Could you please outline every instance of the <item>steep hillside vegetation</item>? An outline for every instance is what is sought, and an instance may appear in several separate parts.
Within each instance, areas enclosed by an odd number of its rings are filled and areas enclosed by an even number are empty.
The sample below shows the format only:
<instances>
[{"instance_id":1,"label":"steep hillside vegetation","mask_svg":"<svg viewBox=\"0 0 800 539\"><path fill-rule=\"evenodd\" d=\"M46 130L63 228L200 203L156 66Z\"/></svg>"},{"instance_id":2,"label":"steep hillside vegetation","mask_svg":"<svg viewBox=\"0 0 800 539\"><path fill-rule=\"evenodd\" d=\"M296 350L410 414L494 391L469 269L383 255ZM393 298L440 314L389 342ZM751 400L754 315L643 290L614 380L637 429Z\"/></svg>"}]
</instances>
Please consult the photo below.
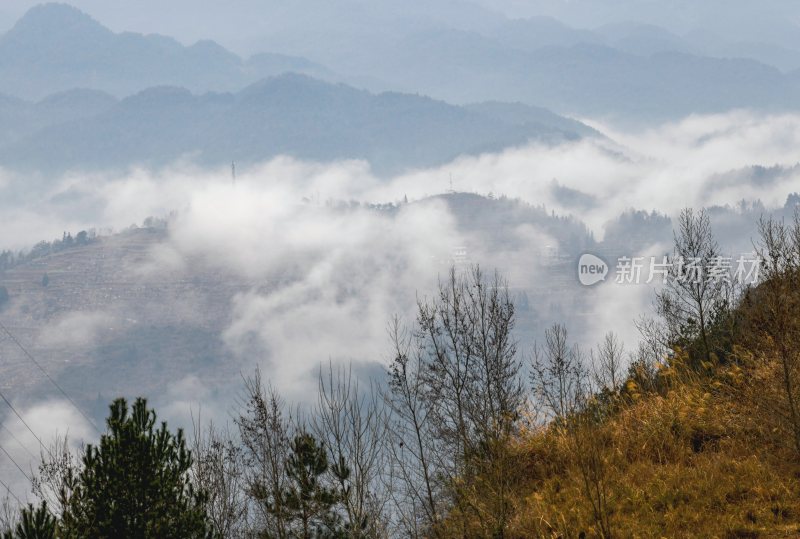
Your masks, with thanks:
<instances>
[{"instance_id":1,"label":"steep hillside vegetation","mask_svg":"<svg viewBox=\"0 0 800 539\"><path fill-rule=\"evenodd\" d=\"M722 537L729 538L796 537L800 532L800 385L800 213L791 224L762 220L760 250L763 260L761 285L744 291L728 310L721 302L730 301L706 288L698 296L673 290L658 295L656 319L641 321L646 345L636 353L627 374L619 369L623 351L612 336L592 353L585 368L558 328L549 333L539 364L535 359L531 379L538 403L517 435L509 437L502 451L493 453L514 464L505 480L482 472L453 488L457 501L444 522L433 532L436 537ZM678 248L703 245L702 217L680 222ZM706 301L705 323L695 315ZM681 244L688 237L701 241Z\"/></svg>"}]
</instances>

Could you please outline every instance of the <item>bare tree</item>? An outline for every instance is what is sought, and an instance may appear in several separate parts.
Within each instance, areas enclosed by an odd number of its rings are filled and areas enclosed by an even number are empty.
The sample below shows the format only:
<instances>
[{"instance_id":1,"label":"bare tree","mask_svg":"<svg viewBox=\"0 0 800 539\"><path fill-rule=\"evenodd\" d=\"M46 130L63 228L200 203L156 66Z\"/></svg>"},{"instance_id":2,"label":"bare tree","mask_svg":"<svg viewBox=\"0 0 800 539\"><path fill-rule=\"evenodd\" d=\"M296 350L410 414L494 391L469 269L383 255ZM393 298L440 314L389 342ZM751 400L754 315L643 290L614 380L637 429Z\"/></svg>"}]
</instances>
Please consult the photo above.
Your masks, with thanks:
<instances>
[{"instance_id":1,"label":"bare tree","mask_svg":"<svg viewBox=\"0 0 800 539\"><path fill-rule=\"evenodd\" d=\"M579 410L584 396L587 392L588 374L583 362L583 356L578 345L569 345L567 329L563 325L557 324L545 331L544 346L535 345L531 364L530 377L535 407L544 414L545 420L553 420L562 422L571 414Z\"/></svg>"},{"instance_id":2,"label":"bare tree","mask_svg":"<svg viewBox=\"0 0 800 539\"><path fill-rule=\"evenodd\" d=\"M394 526L400 535L416 538L435 535L443 511L442 502L443 481L435 462L436 455L441 455L434 436L430 419L432 402L427 398L427 390L422 374L422 358L410 332L403 328L399 320L395 317L390 324L389 332L394 354L389 371L389 390L385 397L390 412L387 419L388 447L390 460L389 471L385 478L391 498Z\"/></svg>"},{"instance_id":3,"label":"bare tree","mask_svg":"<svg viewBox=\"0 0 800 539\"><path fill-rule=\"evenodd\" d=\"M502 536L510 513L509 484L512 474L504 453L508 448L507 441L515 432L524 397L522 385L519 378L520 364L517 358L517 345L513 338L514 309L506 284L497 273L489 280L477 265L460 275L453 267L433 298L419 300L416 327L401 347L395 334L398 352L390 373L394 401L403 403L406 420L410 417L412 434L421 439L415 453L426 459L422 475L431 494L436 490L445 492L450 503L450 513L477 519L493 535ZM434 502L423 503L434 519L439 510ZM490 499L475 494L481 490L493 493Z\"/></svg>"},{"instance_id":4,"label":"bare tree","mask_svg":"<svg viewBox=\"0 0 800 539\"><path fill-rule=\"evenodd\" d=\"M602 428L604 409L591 393L590 375L583 362L583 355L577 345L570 345L567 330L563 325L557 324L545 331L544 345L535 347L530 372L532 388L536 404L544 417L570 445L570 455L582 481L582 493L591 506L594 520L601 538L611 539L610 506L608 472L609 468ZM598 349L594 362L594 375L597 385L608 390L619 386L623 348L614 334L608 334Z\"/></svg>"},{"instance_id":5,"label":"bare tree","mask_svg":"<svg viewBox=\"0 0 800 539\"><path fill-rule=\"evenodd\" d=\"M32 490L35 496L47 504L48 508L57 516L63 514L69 503L73 490L76 478L80 470L80 461L77 455L71 450L68 435L54 437L55 438L40 455L40 462L37 472L32 478Z\"/></svg>"},{"instance_id":6,"label":"bare tree","mask_svg":"<svg viewBox=\"0 0 800 539\"><path fill-rule=\"evenodd\" d=\"M720 274L724 259L721 255L712 231L709 216L704 210L683 209L678 220L678 229L674 235L674 251L665 285L656 295L656 310L664 324L666 337L670 345L677 345L687 348L694 356L708 362L715 351L715 345L712 341L711 328L730 308L728 289L731 277Z\"/></svg>"},{"instance_id":7,"label":"bare tree","mask_svg":"<svg viewBox=\"0 0 800 539\"><path fill-rule=\"evenodd\" d=\"M246 537L247 533L248 501L246 497L243 447L231 438L230 433L218 430L212 422L204 428L199 418L193 424L192 452L193 456L192 477L196 485L208 494L206 505L207 514L217 532L227 538L235 538Z\"/></svg>"},{"instance_id":8,"label":"bare tree","mask_svg":"<svg viewBox=\"0 0 800 539\"><path fill-rule=\"evenodd\" d=\"M288 485L285 464L289 456L289 445L292 434L291 422L284 410L284 402L274 389L263 387L260 371L256 370L253 376L245 379L245 395L240 414L236 420L242 445L244 464L246 469L244 479L248 496L253 501L249 516L249 528L257 534L282 539L288 537L289 529L289 511L284 505L284 493Z\"/></svg>"},{"instance_id":9,"label":"bare tree","mask_svg":"<svg viewBox=\"0 0 800 539\"><path fill-rule=\"evenodd\" d=\"M312 427L316 435L324 444L330 455L334 485L341 495L345 518L345 530L350 538L373 538L386 536L386 509L388 498L381 476L386 466L386 448L387 424L384 404L377 389L373 387L366 393L362 391L350 368L336 367L329 363L327 374L320 370L318 400L316 412L312 420Z\"/></svg>"},{"instance_id":10,"label":"bare tree","mask_svg":"<svg viewBox=\"0 0 800 539\"><path fill-rule=\"evenodd\" d=\"M461 276L452 268L448 278L439 285L438 295L430 301L419 301L416 339L423 356L424 374L431 398L436 404L433 417L440 438L452 448L451 454L458 456L457 464L466 466L472 455L480 452L480 446L511 431L517 419L523 400L523 391L519 378L520 364L516 357L517 347L512 334L514 323L514 307L509 297L506 283L496 274L488 281L477 265Z\"/></svg>"},{"instance_id":11,"label":"bare tree","mask_svg":"<svg viewBox=\"0 0 800 539\"><path fill-rule=\"evenodd\" d=\"M605 336L603 340L597 347L596 351L590 351L590 357L592 368L592 374L594 382L599 390L606 390L614 393L620 389L623 379L624 346L619 339L613 332L609 332Z\"/></svg>"}]
</instances>

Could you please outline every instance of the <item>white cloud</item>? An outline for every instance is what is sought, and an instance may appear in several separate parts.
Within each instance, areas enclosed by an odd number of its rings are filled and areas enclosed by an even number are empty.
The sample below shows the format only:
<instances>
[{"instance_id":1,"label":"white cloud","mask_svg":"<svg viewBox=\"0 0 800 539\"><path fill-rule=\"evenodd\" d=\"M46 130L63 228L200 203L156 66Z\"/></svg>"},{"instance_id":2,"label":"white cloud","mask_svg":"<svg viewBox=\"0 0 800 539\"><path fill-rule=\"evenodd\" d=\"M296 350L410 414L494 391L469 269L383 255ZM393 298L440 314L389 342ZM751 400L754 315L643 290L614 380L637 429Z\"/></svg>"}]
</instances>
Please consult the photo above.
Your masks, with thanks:
<instances>
[{"instance_id":1,"label":"white cloud","mask_svg":"<svg viewBox=\"0 0 800 539\"><path fill-rule=\"evenodd\" d=\"M236 186L232 186L228 167L208 171L183 164L155 172L142 169L116 176L72 174L40 193L0 203L0 245L18 248L48 237L60 237L62 231L101 226L121 229L148 216L178 211L167 240L151 249L149 260L138 267L140 275L190 275L199 265L221 278L247 284L246 290L235 295L222 338L246 368L265 362L265 372L285 393L301 396L320 361L381 360L386 350L386 322L395 313L411 317L416 296L431 291L453 247L473 241L472 259L502 268L513 287L529 285L539 279L537 256L556 240L532 224L497 232L515 240L513 248L491 249L460 231L445 205L435 200L403 206L393 212L356 207L345 209L327 206L326 201L392 202L408 196L412 201L448 190L451 174L456 190L507 195L563 213L576 213L600 238L605 223L630 207L674 214L682 207L734 203L743 198L759 198L769 206L781 206L788 192L800 189L797 177L790 173L768 182L728 181L727 172L756 164L794 166L800 134L800 115L761 116L743 111L724 115L696 117L635 133L602 126L612 140L584 140L553 147L535 145L474 157L463 157L443 167L411 172L385 181L374 177L364 163L351 161L322 165L282 158L248 169L240 167ZM650 303L647 287L600 286L594 294L597 316L581 339L590 343L611 328L622 334L631 350L637 335L630 322ZM45 340L67 336L90 340L102 326L101 315L81 312L63 317ZM186 378L174 387L172 414L215 396L196 380ZM597 204L577 210L553 192L554 178L563 187L591 195ZM0 193L19 187L20 177L0 184Z\"/></svg>"},{"instance_id":2,"label":"white cloud","mask_svg":"<svg viewBox=\"0 0 800 539\"><path fill-rule=\"evenodd\" d=\"M36 474L41 457L50 448L53 441L66 436L71 450L76 453L83 444L95 441L96 437L94 430L74 407L65 400L48 400L26 408L17 408L24 422L10 412L6 415L0 430L0 444L26 474L29 479ZM0 465L4 476L14 494L24 502L27 498L32 501L31 486L28 480L14 465L5 454ZM47 449L43 448L39 441L40 439Z\"/></svg>"},{"instance_id":3,"label":"white cloud","mask_svg":"<svg viewBox=\"0 0 800 539\"><path fill-rule=\"evenodd\" d=\"M85 346L93 343L103 331L113 327L116 322L116 315L105 311L93 312L76 311L67 313L57 319L53 324L42 331L39 338L39 344L48 347L60 347Z\"/></svg>"}]
</instances>

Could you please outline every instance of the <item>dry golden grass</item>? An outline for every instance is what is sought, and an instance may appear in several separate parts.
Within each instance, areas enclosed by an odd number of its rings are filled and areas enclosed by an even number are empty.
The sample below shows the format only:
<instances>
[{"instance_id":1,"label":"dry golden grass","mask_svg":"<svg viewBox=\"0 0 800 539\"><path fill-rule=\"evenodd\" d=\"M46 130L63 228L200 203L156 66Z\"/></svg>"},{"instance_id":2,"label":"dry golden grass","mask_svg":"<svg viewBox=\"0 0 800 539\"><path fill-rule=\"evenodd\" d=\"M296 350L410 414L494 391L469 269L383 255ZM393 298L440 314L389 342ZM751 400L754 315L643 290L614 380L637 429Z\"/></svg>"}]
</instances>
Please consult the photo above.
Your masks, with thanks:
<instances>
[{"instance_id":1,"label":"dry golden grass","mask_svg":"<svg viewBox=\"0 0 800 539\"><path fill-rule=\"evenodd\" d=\"M800 537L800 462L788 436L763 415L772 412L759 402L771 393L763 388L777 383L774 364L762 358L742 365L708 366L711 372L700 375L680 372L680 356L672 364L673 373L662 372L663 379L670 381L661 393L640 393L630 385L620 398L619 411L592 430L589 440L601 455L601 467L613 537L651 538L698 537L745 538ZM578 463L575 434L552 426L522 432L511 448L517 477L513 498L514 512L505 537L601 537ZM445 536L485 537L478 522L468 524L466 535L462 521L457 529L445 529Z\"/></svg>"}]
</instances>

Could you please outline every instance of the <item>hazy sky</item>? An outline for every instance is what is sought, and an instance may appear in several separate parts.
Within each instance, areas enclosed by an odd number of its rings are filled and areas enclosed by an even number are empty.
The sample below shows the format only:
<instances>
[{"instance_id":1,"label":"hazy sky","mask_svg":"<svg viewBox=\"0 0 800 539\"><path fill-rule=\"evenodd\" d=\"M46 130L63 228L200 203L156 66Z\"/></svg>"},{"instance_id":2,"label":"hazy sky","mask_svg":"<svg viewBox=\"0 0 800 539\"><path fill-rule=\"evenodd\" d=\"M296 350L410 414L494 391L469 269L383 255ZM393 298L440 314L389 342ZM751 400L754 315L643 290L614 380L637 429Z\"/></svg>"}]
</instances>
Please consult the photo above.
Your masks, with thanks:
<instances>
[{"instance_id":1,"label":"hazy sky","mask_svg":"<svg viewBox=\"0 0 800 539\"><path fill-rule=\"evenodd\" d=\"M236 38L237 29L240 34L245 35L258 32L258 18L253 18L253 14L260 11L259 7L267 2L256 0L237 0L223 3L209 0L171 0L167 2L155 0L139 0L132 2L125 0L71 0L66 2L84 11L106 26L115 31L135 31L145 33L158 33L169 35L187 43L206 38L218 40L228 46L237 47ZM0 25L7 28L30 8L41 3L35 0L4 0L0 7Z\"/></svg>"},{"instance_id":2,"label":"hazy sky","mask_svg":"<svg viewBox=\"0 0 800 539\"><path fill-rule=\"evenodd\" d=\"M485 17L485 8L471 8L470 3L459 0L370 0L366 2L354 0L232 0L224 3L210 0L172 0L165 2L158 0L70 0L63 2L79 8L115 31L131 31L166 34L188 43L201 39L213 39L238 52L249 52L249 44L274 29L281 29L289 20L294 25L323 25L340 26L380 18L407 17L420 12L437 17L448 17L455 22L467 16L479 21ZM0 5L0 27L8 28L28 9L43 2L35 0L4 0Z\"/></svg>"}]
</instances>

